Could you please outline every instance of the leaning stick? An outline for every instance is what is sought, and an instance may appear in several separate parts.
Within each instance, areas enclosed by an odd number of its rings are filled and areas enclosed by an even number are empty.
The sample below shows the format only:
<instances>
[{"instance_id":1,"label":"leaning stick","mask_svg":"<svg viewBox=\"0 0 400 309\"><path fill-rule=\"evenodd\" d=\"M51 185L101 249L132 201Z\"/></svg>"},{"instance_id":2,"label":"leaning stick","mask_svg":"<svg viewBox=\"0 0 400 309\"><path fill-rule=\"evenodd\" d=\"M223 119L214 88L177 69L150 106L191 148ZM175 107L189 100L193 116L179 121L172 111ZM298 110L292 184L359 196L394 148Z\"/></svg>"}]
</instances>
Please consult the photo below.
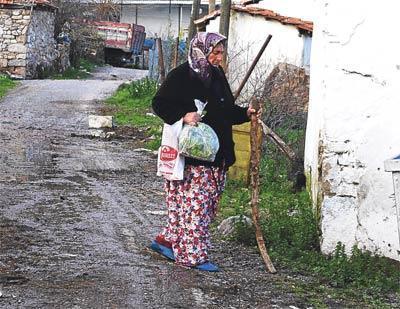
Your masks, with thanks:
<instances>
[{"instance_id":1,"label":"leaning stick","mask_svg":"<svg viewBox=\"0 0 400 309\"><path fill-rule=\"evenodd\" d=\"M267 268L270 273L276 273L276 270L268 254L265 243L259 223L259 210L258 206L259 202L259 185L260 183L259 176L261 153L262 135L262 131L256 115L251 115L251 131L250 135L251 139L251 180L252 190L251 199L252 217L255 228L256 240L262 257ZM255 110L259 110L260 106L259 102L255 98L252 102L252 106Z\"/></svg>"},{"instance_id":2,"label":"leaning stick","mask_svg":"<svg viewBox=\"0 0 400 309\"><path fill-rule=\"evenodd\" d=\"M271 129L260 119L257 121L261 124L263 132L271 141L275 143L278 147L290 160L294 161L298 160L298 156L297 155L280 137Z\"/></svg>"},{"instance_id":3,"label":"leaning stick","mask_svg":"<svg viewBox=\"0 0 400 309\"><path fill-rule=\"evenodd\" d=\"M266 40L259 51L257 55L246 74L242 82L239 86L239 87L235 93L234 97L235 101L239 96L241 92L248 80L251 74L258 62L262 55L264 51L268 45L272 37L272 35L268 35L267 39Z\"/></svg>"},{"instance_id":4,"label":"leaning stick","mask_svg":"<svg viewBox=\"0 0 400 309\"><path fill-rule=\"evenodd\" d=\"M297 161L297 156L293 150L270 128L264 123L262 123L264 133L269 137L287 157L293 161ZM239 96L254 69L265 50L269 43L273 35L268 35L266 40L260 49L256 57L253 61L243 80L236 91L234 95L235 101Z\"/></svg>"}]
</instances>

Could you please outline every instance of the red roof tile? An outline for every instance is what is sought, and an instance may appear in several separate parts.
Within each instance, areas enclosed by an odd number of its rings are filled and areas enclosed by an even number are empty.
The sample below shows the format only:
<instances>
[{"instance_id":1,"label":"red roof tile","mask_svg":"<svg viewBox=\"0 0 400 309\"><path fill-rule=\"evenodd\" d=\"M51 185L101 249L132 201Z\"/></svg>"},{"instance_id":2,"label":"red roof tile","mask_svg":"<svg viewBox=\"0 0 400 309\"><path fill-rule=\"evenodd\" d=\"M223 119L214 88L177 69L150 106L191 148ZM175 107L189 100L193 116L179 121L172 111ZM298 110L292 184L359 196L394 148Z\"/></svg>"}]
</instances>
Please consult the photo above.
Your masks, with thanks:
<instances>
[{"instance_id":1,"label":"red roof tile","mask_svg":"<svg viewBox=\"0 0 400 309\"><path fill-rule=\"evenodd\" d=\"M271 20L275 20L283 24L288 25L293 25L299 29L308 31L313 32L313 22L309 21L305 21L301 19L297 18L289 17L280 15L271 10L254 7L252 7L241 5L232 5L232 10L245 13L256 16L261 16L267 19ZM205 23L216 18L221 15L220 10L217 10L195 21L195 25Z\"/></svg>"},{"instance_id":2,"label":"red roof tile","mask_svg":"<svg viewBox=\"0 0 400 309\"><path fill-rule=\"evenodd\" d=\"M235 11L247 13L252 15L256 15L261 16L267 19L275 20L281 22L282 24L295 26L300 29L313 32L313 22L309 21L305 21L301 19L297 18L289 17L280 15L270 10L254 7L249 7L238 5L236 5L231 8Z\"/></svg>"}]
</instances>

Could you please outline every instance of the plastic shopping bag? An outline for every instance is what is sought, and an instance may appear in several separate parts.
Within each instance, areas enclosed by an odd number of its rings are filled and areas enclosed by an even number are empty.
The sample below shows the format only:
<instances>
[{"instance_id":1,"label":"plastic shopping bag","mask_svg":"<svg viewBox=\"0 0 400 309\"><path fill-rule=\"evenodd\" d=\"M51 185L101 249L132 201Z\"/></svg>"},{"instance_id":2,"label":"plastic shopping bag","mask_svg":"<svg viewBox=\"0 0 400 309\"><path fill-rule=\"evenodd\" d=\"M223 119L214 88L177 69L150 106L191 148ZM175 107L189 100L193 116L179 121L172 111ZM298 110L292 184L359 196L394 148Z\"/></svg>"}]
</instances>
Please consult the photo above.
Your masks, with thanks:
<instances>
[{"instance_id":1,"label":"plastic shopping bag","mask_svg":"<svg viewBox=\"0 0 400 309\"><path fill-rule=\"evenodd\" d=\"M162 136L161 145L158 152L157 171L157 176L162 176L168 180L183 180L184 162L184 158L178 151L178 137L182 129L183 121L182 119L172 125L164 124Z\"/></svg>"},{"instance_id":2,"label":"plastic shopping bag","mask_svg":"<svg viewBox=\"0 0 400 309\"><path fill-rule=\"evenodd\" d=\"M219 141L217 136L213 129L208 125L200 122L197 126L184 125L181 133L179 136L179 152L184 156L206 161L213 162L218 151L219 147Z\"/></svg>"},{"instance_id":3,"label":"plastic shopping bag","mask_svg":"<svg viewBox=\"0 0 400 309\"><path fill-rule=\"evenodd\" d=\"M216 134L212 128L206 124L200 122L196 126L184 125L182 131L179 136L179 152L184 156L193 158L201 160L213 162L218 151L219 147L219 142L218 138ZM207 102L203 102L199 100L195 99L195 103L198 115L204 116L203 112Z\"/></svg>"}]
</instances>

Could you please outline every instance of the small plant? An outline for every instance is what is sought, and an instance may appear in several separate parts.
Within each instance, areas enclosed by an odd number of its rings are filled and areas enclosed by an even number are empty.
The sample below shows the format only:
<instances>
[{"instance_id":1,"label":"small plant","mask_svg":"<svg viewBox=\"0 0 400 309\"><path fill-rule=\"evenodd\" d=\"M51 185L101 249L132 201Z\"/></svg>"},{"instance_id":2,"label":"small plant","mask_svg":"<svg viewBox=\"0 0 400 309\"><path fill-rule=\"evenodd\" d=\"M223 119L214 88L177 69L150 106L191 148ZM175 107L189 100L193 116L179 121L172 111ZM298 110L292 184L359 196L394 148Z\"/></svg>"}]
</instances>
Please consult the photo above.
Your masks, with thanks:
<instances>
[{"instance_id":1,"label":"small plant","mask_svg":"<svg viewBox=\"0 0 400 309\"><path fill-rule=\"evenodd\" d=\"M294 192L293 185L288 176L291 170L290 162L268 142L260 167L260 222L270 255L277 267L284 268L289 268L291 271L314 277L320 284L325 284L330 289L335 289L339 298L345 297L368 304L384 302L387 294L394 293L400 293L400 264L385 258L376 256L368 252L364 252L356 247L352 248L351 254L347 255L345 245L338 243L335 252L330 256L321 255L319 244L319 230L317 218L313 211L309 195L307 191ZM223 218L230 216L245 214L249 217L251 212L249 205L251 192L242 183L235 181L228 181L225 192L221 200L220 215ZM237 226L236 232L233 236L234 240L249 245L254 245L255 233L245 226ZM298 131L286 129L279 131L286 141L292 142L303 137ZM324 298L324 294L319 297Z\"/></svg>"},{"instance_id":2,"label":"small plant","mask_svg":"<svg viewBox=\"0 0 400 309\"><path fill-rule=\"evenodd\" d=\"M7 76L5 75L1 75L0 73L0 100L6 93L6 92L16 86L16 82L11 79Z\"/></svg>"},{"instance_id":3,"label":"small plant","mask_svg":"<svg viewBox=\"0 0 400 309\"><path fill-rule=\"evenodd\" d=\"M51 77L54 79L84 79L89 77L90 76L90 72L96 67L96 64L88 60L84 59L80 59L79 64L75 67L71 67L67 69L67 70L60 74L55 74Z\"/></svg>"},{"instance_id":4,"label":"small plant","mask_svg":"<svg viewBox=\"0 0 400 309\"><path fill-rule=\"evenodd\" d=\"M152 114L151 103L153 97L154 97L157 87L156 81L145 77L144 79L121 85L113 96L105 101L116 108L114 116L115 116L117 124L131 126L142 130L146 130L146 136L149 138L145 146L150 149L154 150L159 148L161 137L161 130L162 120L156 116Z\"/></svg>"}]
</instances>

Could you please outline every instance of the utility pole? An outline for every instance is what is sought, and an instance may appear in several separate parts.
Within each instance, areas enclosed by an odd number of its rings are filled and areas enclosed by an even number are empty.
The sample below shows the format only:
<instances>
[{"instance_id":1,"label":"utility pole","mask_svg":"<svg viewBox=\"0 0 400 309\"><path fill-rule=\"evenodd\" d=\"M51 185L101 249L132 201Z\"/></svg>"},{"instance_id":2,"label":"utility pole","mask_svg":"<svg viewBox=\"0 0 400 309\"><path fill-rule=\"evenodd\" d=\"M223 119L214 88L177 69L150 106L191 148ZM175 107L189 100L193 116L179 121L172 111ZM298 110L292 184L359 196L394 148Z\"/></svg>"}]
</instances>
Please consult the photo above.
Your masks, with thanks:
<instances>
[{"instance_id":1,"label":"utility pole","mask_svg":"<svg viewBox=\"0 0 400 309\"><path fill-rule=\"evenodd\" d=\"M178 36L180 39L181 27L181 20L182 10L182 6L183 5L179 4L178 9Z\"/></svg>"},{"instance_id":2,"label":"utility pole","mask_svg":"<svg viewBox=\"0 0 400 309\"><path fill-rule=\"evenodd\" d=\"M221 12L219 30L220 33L225 36L229 39L229 32L230 16L231 4L231 0L222 0ZM224 69L226 73L227 71L227 53L225 52L223 57L223 61L222 66Z\"/></svg>"},{"instance_id":3,"label":"utility pole","mask_svg":"<svg viewBox=\"0 0 400 309\"><path fill-rule=\"evenodd\" d=\"M123 8L123 0L120 0L120 13L119 22L122 22L122 18Z\"/></svg>"},{"instance_id":4,"label":"utility pole","mask_svg":"<svg viewBox=\"0 0 400 309\"><path fill-rule=\"evenodd\" d=\"M197 32L195 26L194 21L198 19L199 15L200 4L200 0L193 0L191 16L190 20L188 37L187 46L187 50L190 43L190 42L196 33Z\"/></svg>"},{"instance_id":5,"label":"utility pole","mask_svg":"<svg viewBox=\"0 0 400 309\"><path fill-rule=\"evenodd\" d=\"M138 22L138 6L136 3L135 8L135 23L137 26Z\"/></svg>"},{"instance_id":6,"label":"utility pole","mask_svg":"<svg viewBox=\"0 0 400 309\"><path fill-rule=\"evenodd\" d=\"M215 0L209 0L208 13L210 14L211 12L215 11Z\"/></svg>"}]
</instances>

